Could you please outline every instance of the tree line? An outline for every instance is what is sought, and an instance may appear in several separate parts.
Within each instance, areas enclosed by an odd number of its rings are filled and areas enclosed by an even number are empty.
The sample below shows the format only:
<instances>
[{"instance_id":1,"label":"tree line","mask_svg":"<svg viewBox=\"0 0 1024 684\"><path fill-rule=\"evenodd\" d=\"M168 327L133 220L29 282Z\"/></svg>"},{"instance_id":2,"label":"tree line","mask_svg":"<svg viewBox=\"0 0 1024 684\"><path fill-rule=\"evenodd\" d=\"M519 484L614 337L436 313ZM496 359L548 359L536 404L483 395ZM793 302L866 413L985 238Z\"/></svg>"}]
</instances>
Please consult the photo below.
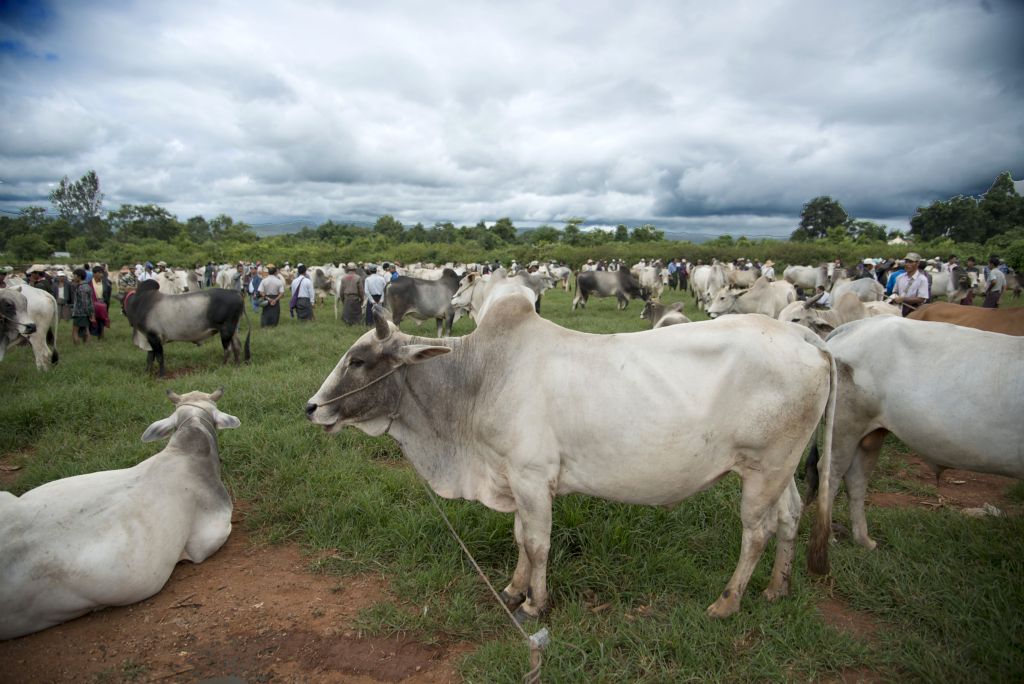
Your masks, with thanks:
<instances>
[{"instance_id":1,"label":"tree line","mask_svg":"<svg viewBox=\"0 0 1024 684\"><path fill-rule=\"evenodd\" d=\"M510 218L459 226L449 222L406 226L392 215L380 216L372 226L330 221L294 233L260 237L250 225L223 214L209 220L199 215L182 221L162 207L152 204L125 204L105 214L98 175L91 170L76 182L64 177L49 196L57 216L48 216L44 207L30 205L14 216L0 216L0 250L8 260L18 263L47 260L54 251L69 252L75 259L96 259L115 265L159 258L177 264L232 261L257 257L317 263L345 260L460 261L558 259L575 265L587 258L682 257L697 259L748 257L788 263L812 263L821 258L879 256L901 256L902 247L886 245L886 240L900 234L874 222L851 217L837 200L827 196L817 197L804 204L799 224L788 242L722 235L703 244L666 241L664 232L649 224L631 228L621 224L612 230L583 230L583 218L570 217L561 228L548 225L519 231ZM1008 172L1001 174L986 193L979 197L959 196L918 208L909 225L916 249L928 255L985 257L996 252L1017 270L1024 270L1024 204Z\"/></svg>"}]
</instances>

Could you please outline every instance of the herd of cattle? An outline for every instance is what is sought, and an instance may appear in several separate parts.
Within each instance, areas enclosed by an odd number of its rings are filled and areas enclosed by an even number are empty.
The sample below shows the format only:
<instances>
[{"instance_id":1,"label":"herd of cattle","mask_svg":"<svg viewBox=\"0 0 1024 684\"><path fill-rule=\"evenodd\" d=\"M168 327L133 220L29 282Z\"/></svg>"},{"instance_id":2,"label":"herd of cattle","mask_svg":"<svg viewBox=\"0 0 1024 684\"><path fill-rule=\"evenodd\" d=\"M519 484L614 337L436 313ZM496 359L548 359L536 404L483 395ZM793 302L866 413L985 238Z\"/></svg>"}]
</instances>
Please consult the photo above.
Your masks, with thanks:
<instances>
[{"instance_id":1,"label":"herd of cattle","mask_svg":"<svg viewBox=\"0 0 1024 684\"><path fill-rule=\"evenodd\" d=\"M851 280L829 266L786 272L780 282L718 263L693 268L688 285L696 303L716 320L690 323L679 304L662 305L663 274L657 265L576 273L572 308L584 307L589 296L616 297L621 308L640 298L651 331L603 336L565 329L538 315L538 304L545 289L569 282L545 266L532 273L458 273L453 267L396 278L373 311L374 325L346 351L305 406L306 418L331 434L351 425L370 435L391 434L419 473L441 497L476 500L495 510L512 513L519 561L502 597L520 620L540 617L549 606L546 576L554 496L578 492L626 503L673 505L736 472L741 479L742 542L736 570L707 614L721 618L736 612L753 571L772 534L777 540L773 572L763 595L771 601L788 593L802 503L794 475L809 444L807 499L817 504L807 561L811 572L827 573L832 506L841 483L846 486L855 541L874 549L864 514L864 495L885 435L892 432L937 471L953 467L1024 479L1024 308L988 310L939 302L923 306L907 319L882 299L877 280ZM238 426L238 420L216 409L219 393L170 395L176 411L145 430L143 441L171 437L166 449L134 467L57 480L18 497L0 491L0 639L28 634L101 607L135 602L160 590L178 560L202 561L220 547L230 531L231 503L221 482L215 429ZM162 342L218 333L237 361L243 297L217 288L170 295L147 283L123 299L137 344L147 344L163 370ZM56 313L30 314L31 287L0 289L3 346L55 328ZM438 320L438 338L410 336L396 325L406 316ZM797 290L823 284L833 293L834 308L819 310ZM462 312L476 320L476 330L462 337L441 337ZM324 290L335 274L316 268L317 290ZM137 520L128 533L108 520ZM566 396L573 397L574 411L560 410Z\"/></svg>"}]
</instances>

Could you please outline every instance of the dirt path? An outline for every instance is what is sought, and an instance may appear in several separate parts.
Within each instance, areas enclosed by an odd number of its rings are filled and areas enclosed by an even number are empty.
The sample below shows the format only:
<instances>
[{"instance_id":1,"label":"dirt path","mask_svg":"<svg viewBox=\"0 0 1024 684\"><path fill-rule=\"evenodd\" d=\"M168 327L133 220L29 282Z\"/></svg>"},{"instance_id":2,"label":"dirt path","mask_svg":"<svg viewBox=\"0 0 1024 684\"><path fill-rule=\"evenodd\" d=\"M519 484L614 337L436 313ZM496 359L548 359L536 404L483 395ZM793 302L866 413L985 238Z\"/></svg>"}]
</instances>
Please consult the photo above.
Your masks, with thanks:
<instances>
[{"instance_id":1,"label":"dirt path","mask_svg":"<svg viewBox=\"0 0 1024 684\"><path fill-rule=\"evenodd\" d=\"M165 588L153 598L131 606L103 610L30 636L0 643L0 682L192 682L214 677L236 676L245 682L404 682L419 684L460 681L455 667L468 645L428 646L408 638L364 638L352 626L358 610L389 599L385 583L376 576L338 578L309 573L308 562L294 545L256 547L238 523L224 548L202 564L179 563Z\"/></svg>"}]
</instances>

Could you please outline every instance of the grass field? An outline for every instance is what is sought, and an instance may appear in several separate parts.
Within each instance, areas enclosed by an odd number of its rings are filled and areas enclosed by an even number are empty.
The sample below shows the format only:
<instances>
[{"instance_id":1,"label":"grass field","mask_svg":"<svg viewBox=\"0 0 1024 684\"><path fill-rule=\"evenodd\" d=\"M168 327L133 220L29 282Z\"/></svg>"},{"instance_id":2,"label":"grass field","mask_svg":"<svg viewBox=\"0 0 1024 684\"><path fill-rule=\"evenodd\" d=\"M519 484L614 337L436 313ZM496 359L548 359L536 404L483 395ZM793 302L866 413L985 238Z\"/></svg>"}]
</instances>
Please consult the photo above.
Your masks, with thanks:
<instances>
[{"instance_id":1,"label":"grass field","mask_svg":"<svg viewBox=\"0 0 1024 684\"><path fill-rule=\"evenodd\" d=\"M953 510L868 509L869 524L881 547L872 554L843 541L832 547L833 573L826 581L811 579L803 568L809 517L804 518L791 597L769 604L758 593L768 583L773 547L766 549L738 616L713 622L703 614L733 572L739 550L738 479L734 477L670 510L614 504L574 495L555 501L549 578L553 608L546 621L555 641L544 656L546 682L837 680L842 676L883 681L1020 682L1024 678L1024 521L1021 517L970 519ZM303 405L362 329L346 329L325 306L314 323L302 326L286 317L278 330L253 330L253 363L241 368L221 367L219 344L166 346L169 381L144 375L145 353L131 346L125 320L117 310L107 340L73 348L67 322L60 329L61 364L48 374L36 372L28 348L12 349L0 366L0 457L23 466L15 494L56 478L135 464L160 448L139 442L144 428L172 411L164 392L226 388L219 407L241 419L241 428L220 433L224 478L235 499L248 502L247 525L268 542L295 542L318 554L317 571L328 573L380 573L390 584L400 604L382 603L361 614L361 624L372 633L408 632L425 641L464 641L478 645L461 663L466 680L480 682L517 682L527 668L526 649L448 534L419 481L390 438L369 438L352 429L330 437L304 420ZM504 587L516 562L511 515L493 513L477 503L445 501L441 504L493 583ZM588 309L571 313L568 295L554 290L544 295L543 315L566 327L597 333L643 330L637 302L621 313L611 300L591 300ZM828 597L878 624L874 638L863 638L826 626L817 608ZM886 447L873 486L899 489L900 443ZM463 319L454 334L468 334L473 324ZM846 519L841 496L835 518ZM687 298L687 315L700 319ZM429 323L418 334L433 334Z\"/></svg>"}]
</instances>

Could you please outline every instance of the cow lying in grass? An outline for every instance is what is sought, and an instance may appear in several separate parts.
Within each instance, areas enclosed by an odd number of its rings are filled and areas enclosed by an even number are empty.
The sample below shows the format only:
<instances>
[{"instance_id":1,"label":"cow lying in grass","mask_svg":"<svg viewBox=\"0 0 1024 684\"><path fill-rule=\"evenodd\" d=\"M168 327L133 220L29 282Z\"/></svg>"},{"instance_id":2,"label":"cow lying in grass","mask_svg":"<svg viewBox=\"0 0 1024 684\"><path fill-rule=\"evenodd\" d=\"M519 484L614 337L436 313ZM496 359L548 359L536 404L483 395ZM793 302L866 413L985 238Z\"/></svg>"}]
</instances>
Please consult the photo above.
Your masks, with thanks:
<instances>
[{"instance_id":1,"label":"cow lying in grass","mask_svg":"<svg viewBox=\"0 0 1024 684\"><path fill-rule=\"evenodd\" d=\"M232 500L221 481L216 429L239 427L239 420L215 408L223 390L208 394L193 391L182 396L167 392L175 408L172 415L149 426L141 438L145 442L171 437L165 449L131 468L92 473L53 481L16 497L8 492L0 492L0 639L13 638L44 629L104 607L134 603L160 592L178 561L201 562L218 550L231 532Z\"/></svg>"}]
</instances>

